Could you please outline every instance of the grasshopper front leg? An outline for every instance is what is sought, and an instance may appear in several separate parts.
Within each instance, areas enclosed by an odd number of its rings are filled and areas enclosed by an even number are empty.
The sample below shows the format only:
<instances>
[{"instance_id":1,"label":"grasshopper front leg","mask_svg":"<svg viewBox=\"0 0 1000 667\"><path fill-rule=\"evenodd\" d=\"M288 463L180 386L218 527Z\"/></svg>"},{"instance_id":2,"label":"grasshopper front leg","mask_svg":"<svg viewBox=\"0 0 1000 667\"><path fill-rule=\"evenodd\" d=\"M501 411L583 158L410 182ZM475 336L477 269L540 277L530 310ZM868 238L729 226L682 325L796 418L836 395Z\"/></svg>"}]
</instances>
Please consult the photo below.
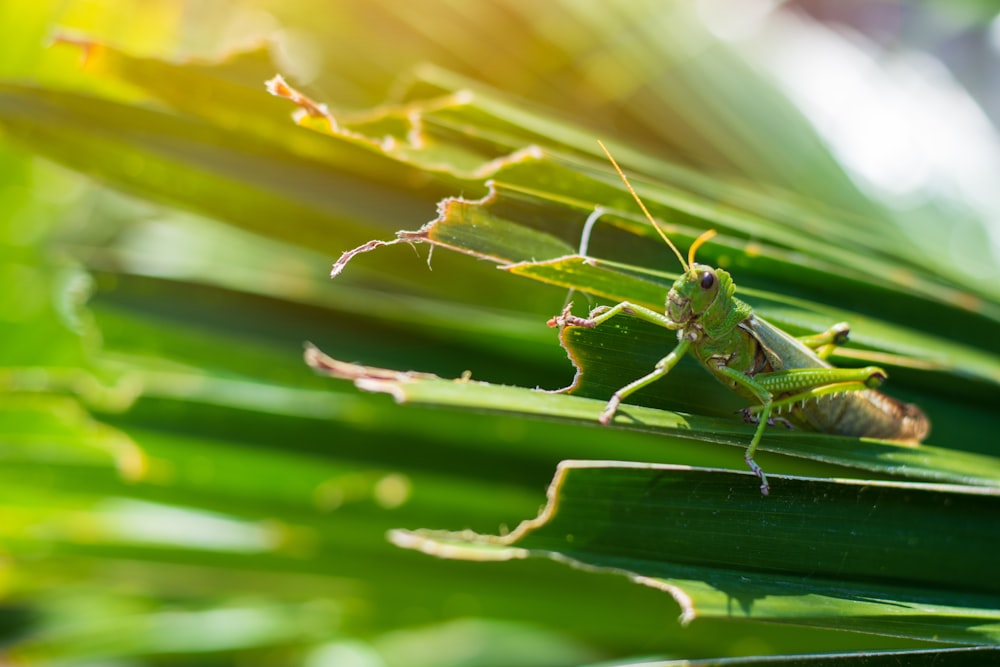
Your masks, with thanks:
<instances>
[{"instance_id":1,"label":"grasshopper front leg","mask_svg":"<svg viewBox=\"0 0 1000 667\"><path fill-rule=\"evenodd\" d=\"M651 323L668 328L673 328L669 319L664 315L646 307L628 302L622 302L612 307L606 306L599 306L593 309L586 319L571 314L572 303L567 304L560 315L550 318L547 323L549 327L578 326L588 328L593 328L619 314L629 314Z\"/></svg>"}]
</instances>

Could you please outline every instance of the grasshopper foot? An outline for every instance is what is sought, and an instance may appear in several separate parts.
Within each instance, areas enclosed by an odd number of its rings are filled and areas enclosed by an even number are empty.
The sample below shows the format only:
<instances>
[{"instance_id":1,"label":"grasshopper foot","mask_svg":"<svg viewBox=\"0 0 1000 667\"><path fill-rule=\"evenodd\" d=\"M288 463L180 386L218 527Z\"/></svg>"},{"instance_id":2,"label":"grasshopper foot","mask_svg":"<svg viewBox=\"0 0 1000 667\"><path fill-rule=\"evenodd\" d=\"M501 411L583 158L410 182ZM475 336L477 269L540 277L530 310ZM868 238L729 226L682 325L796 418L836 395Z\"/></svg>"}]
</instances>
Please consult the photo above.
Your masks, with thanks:
<instances>
[{"instance_id":1,"label":"grasshopper foot","mask_svg":"<svg viewBox=\"0 0 1000 667\"><path fill-rule=\"evenodd\" d=\"M749 454L745 456L745 460L748 466L761 481L760 491L763 496L769 496L769 485L766 476L760 466L756 463L752 457Z\"/></svg>"},{"instance_id":2,"label":"grasshopper foot","mask_svg":"<svg viewBox=\"0 0 1000 667\"><path fill-rule=\"evenodd\" d=\"M597 323L591 318L581 318L571 313L572 303L566 305L560 315L550 318L547 322L548 327L557 327L562 328L566 326L577 326L589 328L593 328ZM590 313L593 317L594 312Z\"/></svg>"},{"instance_id":3,"label":"grasshopper foot","mask_svg":"<svg viewBox=\"0 0 1000 667\"><path fill-rule=\"evenodd\" d=\"M621 402L621 398L617 395L613 395L597 420L603 425L608 425L612 420Z\"/></svg>"},{"instance_id":4,"label":"grasshopper foot","mask_svg":"<svg viewBox=\"0 0 1000 667\"><path fill-rule=\"evenodd\" d=\"M573 317L571 313L572 303L567 303L560 314L551 318L547 322L547 326L552 327L562 327L566 325L567 319Z\"/></svg>"},{"instance_id":5,"label":"grasshopper foot","mask_svg":"<svg viewBox=\"0 0 1000 667\"><path fill-rule=\"evenodd\" d=\"M743 409L740 411L746 424L759 424L759 417L756 410L749 407ZM788 419L777 416L770 416L767 421L767 426L775 426L780 424L789 430L794 430L795 427Z\"/></svg>"}]
</instances>

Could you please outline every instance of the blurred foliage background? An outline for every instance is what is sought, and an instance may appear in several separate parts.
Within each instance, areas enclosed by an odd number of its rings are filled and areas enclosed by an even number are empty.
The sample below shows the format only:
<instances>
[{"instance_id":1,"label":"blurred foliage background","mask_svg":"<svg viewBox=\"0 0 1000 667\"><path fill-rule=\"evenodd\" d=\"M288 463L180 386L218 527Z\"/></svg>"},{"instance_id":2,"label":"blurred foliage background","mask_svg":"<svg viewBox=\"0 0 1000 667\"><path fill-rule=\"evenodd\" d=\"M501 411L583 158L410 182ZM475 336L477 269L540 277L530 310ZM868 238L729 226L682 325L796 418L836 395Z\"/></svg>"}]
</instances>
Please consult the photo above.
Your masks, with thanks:
<instances>
[{"instance_id":1,"label":"blurred foliage background","mask_svg":"<svg viewBox=\"0 0 1000 667\"><path fill-rule=\"evenodd\" d=\"M922 648L936 637L910 630L874 633L862 624L792 626L710 615L682 628L676 603L660 590L542 560L484 563L439 560L389 544L387 530L426 527L503 533L538 512L558 462L570 458L619 459L739 468L743 463L733 447L592 427L586 420L542 421L494 413L405 406L314 374L301 360L304 340L359 364L551 389L569 385L574 372L547 321L566 301L566 287L527 281L460 253L436 250L431 271L405 246L361 256L332 284L329 265L347 249L431 221L445 196L482 197L490 177L517 187L520 216L576 221L564 240L573 251L584 217L608 194L579 176L619 188L597 156L595 138L616 142L629 171L666 184L652 199L683 240L692 227L715 225L728 238L705 258L732 262L737 285L852 313L862 346L917 358L939 352L947 372L893 367L894 388L932 413L935 446L983 457L982 477L995 481L999 229L996 52L991 2L560 2L181 0L0 2L0 343L0 638L10 664L393 665L564 665L616 660ZM278 73L331 109L342 126L326 133L295 126L288 101L267 96L263 82ZM675 393L673 407L703 414L729 414L699 398L707 381L693 367ZM774 457L775 471L835 476L841 467ZM987 645L997 638L993 586L977 602ZM770 304L790 327L815 324L788 303ZM623 244L629 261L670 262L669 255ZM533 144L547 157L526 166L508 156ZM865 320L882 318L907 336L893 337Z\"/></svg>"}]
</instances>

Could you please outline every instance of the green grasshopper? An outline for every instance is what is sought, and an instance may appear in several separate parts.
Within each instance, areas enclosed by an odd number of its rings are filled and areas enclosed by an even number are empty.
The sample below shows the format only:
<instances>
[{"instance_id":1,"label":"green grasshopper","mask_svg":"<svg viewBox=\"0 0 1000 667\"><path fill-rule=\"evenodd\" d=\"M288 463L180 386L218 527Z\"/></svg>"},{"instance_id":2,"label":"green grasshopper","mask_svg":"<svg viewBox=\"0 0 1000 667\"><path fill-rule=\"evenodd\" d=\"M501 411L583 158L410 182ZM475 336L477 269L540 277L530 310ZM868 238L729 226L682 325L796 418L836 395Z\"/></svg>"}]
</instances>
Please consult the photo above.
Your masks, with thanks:
<instances>
[{"instance_id":1,"label":"green grasshopper","mask_svg":"<svg viewBox=\"0 0 1000 667\"><path fill-rule=\"evenodd\" d=\"M779 420L787 426L845 436L882 438L915 445L928 435L930 423L919 407L900 402L874 390L888 377L882 369L872 366L855 369L835 368L825 360L834 347L846 342L849 326L843 322L818 335L795 338L757 316L749 305L734 297L735 284L727 271L694 262L696 250L716 233L710 229L692 243L686 260L653 218L610 153L601 142L601 147L650 223L676 255L684 270L667 295L664 314L630 302L594 308L586 319L570 314L571 304L549 322L549 326L577 326L593 328L623 312L677 332L678 345L647 374L615 391L598 420L609 425L623 400L636 391L666 376L684 355L691 352L708 371L727 387L757 404L742 411L745 420L758 426L745 452L745 461L761 482L761 493L768 496L770 483L753 457L767 425Z\"/></svg>"}]
</instances>

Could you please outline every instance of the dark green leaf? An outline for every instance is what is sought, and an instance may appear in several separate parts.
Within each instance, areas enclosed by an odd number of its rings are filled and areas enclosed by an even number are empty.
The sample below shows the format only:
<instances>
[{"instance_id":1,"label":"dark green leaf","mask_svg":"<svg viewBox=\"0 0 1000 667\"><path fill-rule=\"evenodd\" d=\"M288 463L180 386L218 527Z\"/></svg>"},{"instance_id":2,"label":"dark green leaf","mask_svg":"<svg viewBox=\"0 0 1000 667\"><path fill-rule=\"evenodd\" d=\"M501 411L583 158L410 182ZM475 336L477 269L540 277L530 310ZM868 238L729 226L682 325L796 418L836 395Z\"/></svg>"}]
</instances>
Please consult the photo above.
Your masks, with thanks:
<instances>
[{"instance_id":1,"label":"dark green leaf","mask_svg":"<svg viewBox=\"0 0 1000 667\"><path fill-rule=\"evenodd\" d=\"M991 585L1000 497L995 491L906 483L841 482L801 478L782 479L771 497L762 497L746 476L725 471L644 464L570 461L562 464L549 490L549 503L537 519L525 522L508 536L496 537L424 532L396 532L393 539L398 544L443 557L482 560L540 557L623 574L638 582L671 593L681 606L683 623L702 617L739 617L833 627L965 643L996 642L1000 633L997 611L999 589ZM964 545L959 553L952 544Z\"/></svg>"}]
</instances>

